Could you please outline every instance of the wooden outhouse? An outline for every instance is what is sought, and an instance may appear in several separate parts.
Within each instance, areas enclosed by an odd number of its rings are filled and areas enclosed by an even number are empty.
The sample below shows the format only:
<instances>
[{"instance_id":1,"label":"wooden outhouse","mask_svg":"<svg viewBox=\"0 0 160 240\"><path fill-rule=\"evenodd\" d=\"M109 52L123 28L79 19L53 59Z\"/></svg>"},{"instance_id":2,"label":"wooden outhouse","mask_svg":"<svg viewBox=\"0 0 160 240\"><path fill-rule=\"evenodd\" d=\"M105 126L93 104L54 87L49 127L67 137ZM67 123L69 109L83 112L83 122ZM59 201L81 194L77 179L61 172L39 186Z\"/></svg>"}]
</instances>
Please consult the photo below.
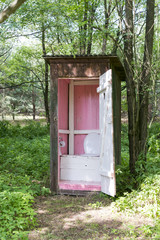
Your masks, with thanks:
<instances>
[{"instance_id":1,"label":"wooden outhouse","mask_svg":"<svg viewBox=\"0 0 160 240\"><path fill-rule=\"evenodd\" d=\"M121 80L125 80L124 70L117 56L104 56L46 56L45 59L50 65L51 76L50 91L51 106L50 111L50 135L51 157L50 168L51 190L58 193L62 193L73 194L78 193L83 194L89 191L101 191L110 195L115 196L116 192L115 163L120 163L121 141Z\"/></svg>"}]
</instances>

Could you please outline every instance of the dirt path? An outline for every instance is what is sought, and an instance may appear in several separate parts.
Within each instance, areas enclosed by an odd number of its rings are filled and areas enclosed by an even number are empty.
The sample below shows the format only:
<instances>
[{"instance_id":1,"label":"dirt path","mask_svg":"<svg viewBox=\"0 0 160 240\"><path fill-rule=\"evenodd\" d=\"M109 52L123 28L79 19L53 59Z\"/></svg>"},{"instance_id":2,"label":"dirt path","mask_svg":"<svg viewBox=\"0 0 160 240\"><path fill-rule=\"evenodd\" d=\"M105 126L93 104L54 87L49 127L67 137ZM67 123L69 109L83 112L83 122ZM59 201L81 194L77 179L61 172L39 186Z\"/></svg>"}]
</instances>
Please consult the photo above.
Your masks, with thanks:
<instances>
[{"instance_id":1,"label":"dirt path","mask_svg":"<svg viewBox=\"0 0 160 240\"><path fill-rule=\"evenodd\" d=\"M37 212L38 222L38 228L30 232L29 236L29 240L51 240L53 239L62 240L66 239L71 240L82 240L84 239L89 240L91 239L98 240L100 239L105 240L116 239L114 240L123 239L147 239L143 236L143 232L141 229L142 226L146 224L152 224L151 219L144 218L138 215L130 217L120 213L116 212L111 205L111 200L107 199L98 195L92 195L85 197L62 196L44 197L38 198L35 207Z\"/></svg>"}]
</instances>

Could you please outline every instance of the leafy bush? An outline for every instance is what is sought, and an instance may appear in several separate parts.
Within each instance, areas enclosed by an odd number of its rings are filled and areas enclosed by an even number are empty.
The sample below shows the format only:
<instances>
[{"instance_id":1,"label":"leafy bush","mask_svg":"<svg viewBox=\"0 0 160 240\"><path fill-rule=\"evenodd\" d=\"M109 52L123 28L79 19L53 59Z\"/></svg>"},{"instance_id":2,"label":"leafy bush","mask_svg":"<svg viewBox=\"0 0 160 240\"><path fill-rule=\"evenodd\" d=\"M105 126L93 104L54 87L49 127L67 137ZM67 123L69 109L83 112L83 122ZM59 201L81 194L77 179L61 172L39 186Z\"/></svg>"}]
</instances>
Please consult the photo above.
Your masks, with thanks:
<instances>
[{"instance_id":1,"label":"leafy bush","mask_svg":"<svg viewBox=\"0 0 160 240\"><path fill-rule=\"evenodd\" d=\"M33 177L34 178L41 180L45 179L49 174L49 137L47 136L45 137L37 138L30 140L21 137L15 138L5 139L1 140L0 152L0 156L1 160L0 170L7 169L11 172L15 172L18 174L26 174Z\"/></svg>"},{"instance_id":2,"label":"leafy bush","mask_svg":"<svg viewBox=\"0 0 160 240\"><path fill-rule=\"evenodd\" d=\"M9 127L11 126L9 122L7 121L0 121L0 137L7 136L7 135L9 132Z\"/></svg>"},{"instance_id":3,"label":"leafy bush","mask_svg":"<svg viewBox=\"0 0 160 240\"><path fill-rule=\"evenodd\" d=\"M40 123L29 122L26 126L22 127L19 125L15 126L6 121L2 121L0 124L0 185L0 240L16 239L27 239L27 231L36 225L35 217L35 213L32 206L34 196L39 195L46 195L50 193L49 189L45 187L48 183L49 177L49 160L50 156L49 149L49 132L48 126L40 125Z\"/></svg>"},{"instance_id":4,"label":"leafy bush","mask_svg":"<svg viewBox=\"0 0 160 240\"><path fill-rule=\"evenodd\" d=\"M49 126L47 125L43 125L38 122L30 121L29 120L28 124L21 129L21 136L22 136L29 139L34 139L35 137L39 137L46 136L46 134L49 134Z\"/></svg>"},{"instance_id":5,"label":"leafy bush","mask_svg":"<svg viewBox=\"0 0 160 240\"><path fill-rule=\"evenodd\" d=\"M20 175L16 173L10 173L7 171L0 172L0 192L6 191L13 192L17 192L28 193L32 195L32 196L43 195L44 189L44 183L37 180L33 180L30 176L25 175L25 176Z\"/></svg>"},{"instance_id":6,"label":"leafy bush","mask_svg":"<svg viewBox=\"0 0 160 240\"><path fill-rule=\"evenodd\" d=\"M43 125L39 122L35 122L30 120L26 122L25 126L20 126L20 124L13 125L8 121L0 121L0 137L8 136L9 137L19 137L21 136L26 138L27 139L33 139L36 137L47 136L45 135L49 133L49 125Z\"/></svg>"},{"instance_id":7,"label":"leafy bush","mask_svg":"<svg viewBox=\"0 0 160 240\"><path fill-rule=\"evenodd\" d=\"M24 127L20 127L19 125L15 126L11 126L10 124L4 125L3 126L5 130L2 132L7 133L5 137L3 133L3 138L0 138L0 170L4 170L4 169L17 174L23 175L27 174L33 178L47 182L49 179L49 160L50 156L49 143L49 134L47 126L42 126L38 123L32 123Z\"/></svg>"},{"instance_id":8,"label":"leafy bush","mask_svg":"<svg viewBox=\"0 0 160 240\"><path fill-rule=\"evenodd\" d=\"M35 218L35 213L33 209L32 208L33 198L30 194L26 194L19 192L12 192L4 191L0 193L0 238L1 240L6 239L26 239L27 235L26 237L27 232L22 234L22 231L25 231L32 227L34 227L36 223Z\"/></svg>"},{"instance_id":9,"label":"leafy bush","mask_svg":"<svg viewBox=\"0 0 160 240\"><path fill-rule=\"evenodd\" d=\"M118 198L116 202L116 206L119 211L125 211L128 213L138 213L142 214L146 216L153 217L153 218L160 217L160 175L152 175L148 177L146 177L146 178L141 185L138 190L134 190L130 193L126 193L123 197Z\"/></svg>"}]
</instances>

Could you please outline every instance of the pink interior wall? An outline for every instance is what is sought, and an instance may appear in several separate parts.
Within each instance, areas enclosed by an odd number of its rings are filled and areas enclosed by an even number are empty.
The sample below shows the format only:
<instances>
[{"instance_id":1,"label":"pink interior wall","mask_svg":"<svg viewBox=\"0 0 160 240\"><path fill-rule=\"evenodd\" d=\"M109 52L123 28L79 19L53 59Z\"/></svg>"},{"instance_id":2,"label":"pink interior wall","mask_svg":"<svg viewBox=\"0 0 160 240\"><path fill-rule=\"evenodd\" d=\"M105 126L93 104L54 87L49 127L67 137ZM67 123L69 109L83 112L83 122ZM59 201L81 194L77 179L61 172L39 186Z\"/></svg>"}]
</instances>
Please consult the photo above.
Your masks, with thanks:
<instances>
[{"instance_id":1,"label":"pink interior wall","mask_svg":"<svg viewBox=\"0 0 160 240\"><path fill-rule=\"evenodd\" d=\"M81 85L79 86L75 86L74 89L74 129L77 130L86 130L99 129L99 96L97 92L97 89L98 85ZM75 147L74 153L79 155L84 153L84 149L83 144L85 136L86 135L75 135L74 141Z\"/></svg>"},{"instance_id":2,"label":"pink interior wall","mask_svg":"<svg viewBox=\"0 0 160 240\"><path fill-rule=\"evenodd\" d=\"M68 80L60 79L58 81L58 129L67 130L68 130L68 96L68 90L69 82ZM59 138L60 137L64 140L66 144L65 147L61 148L62 155L63 154L67 154L68 152L68 135L66 134L59 134Z\"/></svg>"},{"instance_id":3,"label":"pink interior wall","mask_svg":"<svg viewBox=\"0 0 160 240\"><path fill-rule=\"evenodd\" d=\"M88 130L99 129L99 97L97 93L97 89L98 85L82 85L78 86L74 86L74 129L77 130ZM68 130L69 122L68 124L69 114L68 104L69 94L69 90L68 92L69 86L69 80L59 79L58 82L58 129ZM74 140L74 147L75 145L74 154L78 155L83 154L84 154L84 149L83 145L84 141L86 135L75 135ZM59 137L62 137L66 144L65 147L61 148L62 155L63 154L68 154L68 134L59 134Z\"/></svg>"}]
</instances>

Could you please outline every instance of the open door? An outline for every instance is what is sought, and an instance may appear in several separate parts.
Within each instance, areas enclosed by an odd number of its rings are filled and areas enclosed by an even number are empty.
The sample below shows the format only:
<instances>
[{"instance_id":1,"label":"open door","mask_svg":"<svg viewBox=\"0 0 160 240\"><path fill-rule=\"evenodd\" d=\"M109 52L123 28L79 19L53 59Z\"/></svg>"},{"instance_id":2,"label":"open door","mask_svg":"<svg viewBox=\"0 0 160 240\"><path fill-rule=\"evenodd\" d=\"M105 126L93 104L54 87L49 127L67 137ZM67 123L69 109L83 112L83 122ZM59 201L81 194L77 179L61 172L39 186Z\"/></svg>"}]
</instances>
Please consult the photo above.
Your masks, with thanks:
<instances>
[{"instance_id":1,"label":"open door","mask_svg":"<svg viewBox=\"0 0 160 240\"><path fill-rule=\"evenodd\" d=\"M116 195L116 187L115 170L115 166L114 145L113 124L113 111L112 90L112 70L108 70L106 73L101 76L100 75L99 88L98 87L97 91L99 94L99 101L100 107L99 114L100 122L101 144L101 151L100 158L101 164L100 164L101 186L101 191L109 195L114 196Z\"/></svg>"}]
</instances>

